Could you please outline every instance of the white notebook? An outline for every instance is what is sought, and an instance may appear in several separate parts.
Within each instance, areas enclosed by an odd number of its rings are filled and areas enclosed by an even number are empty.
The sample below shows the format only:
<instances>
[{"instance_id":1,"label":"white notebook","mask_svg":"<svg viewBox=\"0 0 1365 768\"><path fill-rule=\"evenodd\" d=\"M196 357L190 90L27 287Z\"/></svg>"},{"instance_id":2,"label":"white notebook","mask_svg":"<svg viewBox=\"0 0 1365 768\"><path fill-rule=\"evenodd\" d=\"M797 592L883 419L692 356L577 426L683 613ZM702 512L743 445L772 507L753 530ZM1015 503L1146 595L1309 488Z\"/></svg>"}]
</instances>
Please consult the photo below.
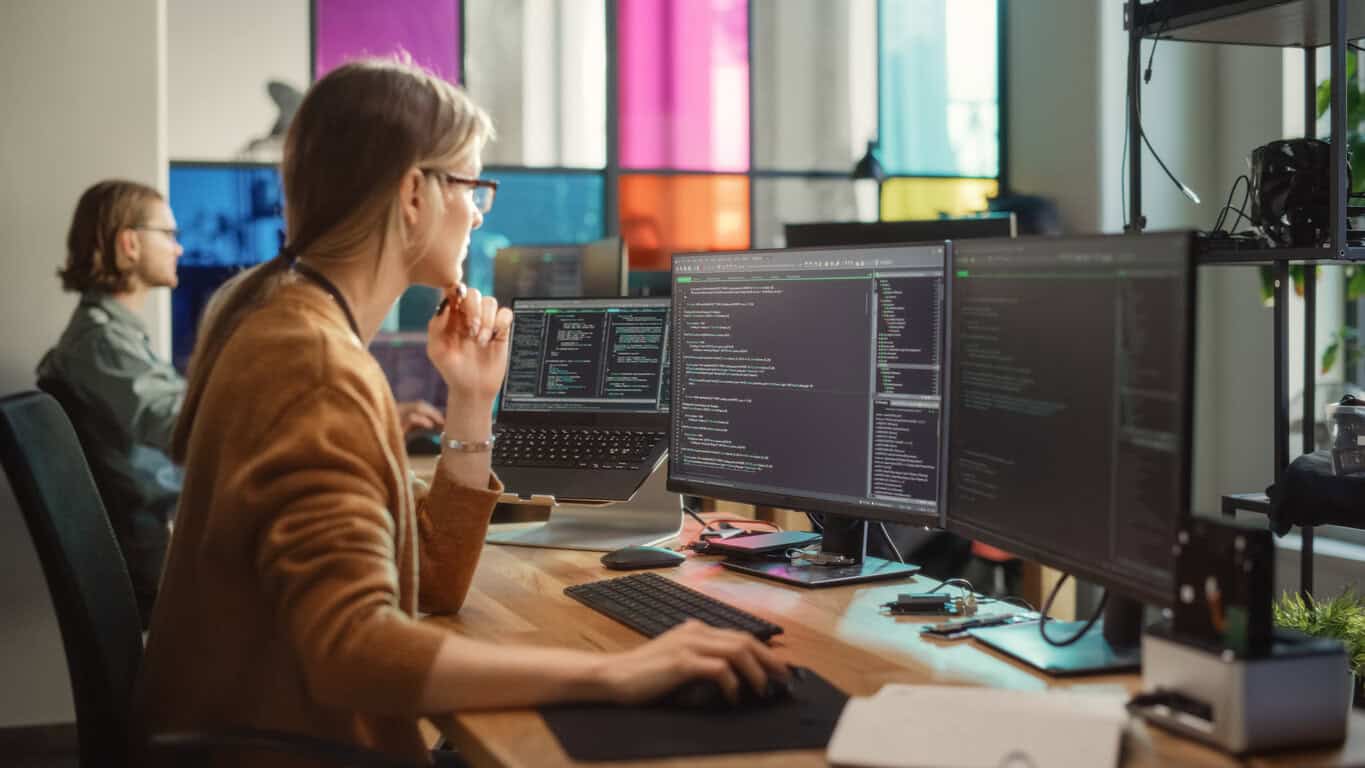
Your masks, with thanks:
<instances>
[{"instance_id":1,"label":"white notebook","mask_svg":"<svg viewBox=\"0 0 1365 768\"><path fill-rule=\"evenodd\" d=\"M979 687L886 685L874 697L850 699L839 720L826 753L832 765L860 768L992 768L1033 766L1091 768L1117 765L1123 729L1127 719L1124 695L1056 691L1024 692Z\"/></svg>"}]
</instances>

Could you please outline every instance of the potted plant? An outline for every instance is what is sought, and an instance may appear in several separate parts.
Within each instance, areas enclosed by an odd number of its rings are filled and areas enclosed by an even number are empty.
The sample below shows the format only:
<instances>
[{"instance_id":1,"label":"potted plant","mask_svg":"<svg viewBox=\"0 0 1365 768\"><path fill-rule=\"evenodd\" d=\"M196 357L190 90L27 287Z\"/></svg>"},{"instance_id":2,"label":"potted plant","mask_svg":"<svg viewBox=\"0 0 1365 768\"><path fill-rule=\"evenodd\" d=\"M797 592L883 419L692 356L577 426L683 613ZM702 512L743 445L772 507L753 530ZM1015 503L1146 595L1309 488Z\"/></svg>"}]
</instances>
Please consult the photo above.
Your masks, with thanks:
<instances>
[{"instance_id":1,"label":"potted plant","mask_svg":"<svg viewBox=\"0 0 1365 768\"><path fill-rule=\"evenodd\" d=\"M1309 596L1306 601L1299 593L1286 593L1273 606L1273 618L1276 626L1296 630L1312 636L1339 639L1347 649L1350 671L1354 673L1354 706L1365 709L1365 599L1349 589L1334 599L1323 601Z\"/></svg>"}]
</instances>

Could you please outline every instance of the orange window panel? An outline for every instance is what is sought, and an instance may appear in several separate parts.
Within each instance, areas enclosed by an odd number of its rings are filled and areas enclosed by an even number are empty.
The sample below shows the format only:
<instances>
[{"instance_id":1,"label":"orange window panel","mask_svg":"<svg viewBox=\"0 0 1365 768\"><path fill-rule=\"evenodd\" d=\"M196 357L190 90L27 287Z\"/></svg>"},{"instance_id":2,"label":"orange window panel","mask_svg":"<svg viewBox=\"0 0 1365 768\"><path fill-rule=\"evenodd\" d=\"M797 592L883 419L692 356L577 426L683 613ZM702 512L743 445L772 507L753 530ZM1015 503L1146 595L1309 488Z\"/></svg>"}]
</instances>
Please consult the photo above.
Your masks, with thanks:
<instances>
[{"instance_id":1,"label":"orange window panel","mask_svg":"<svg viewBox=\"0 0 1365 768\"><path fill-rule=\"evenodd\" d=\"M620 231L628 242L631 270L668 270L673 252L724 250L741 250L749 247L750 218L749 213L750 183L746 176L720 175L688 175L666 176L628 173L620 178Z\"/></svg>"}]
</instances>

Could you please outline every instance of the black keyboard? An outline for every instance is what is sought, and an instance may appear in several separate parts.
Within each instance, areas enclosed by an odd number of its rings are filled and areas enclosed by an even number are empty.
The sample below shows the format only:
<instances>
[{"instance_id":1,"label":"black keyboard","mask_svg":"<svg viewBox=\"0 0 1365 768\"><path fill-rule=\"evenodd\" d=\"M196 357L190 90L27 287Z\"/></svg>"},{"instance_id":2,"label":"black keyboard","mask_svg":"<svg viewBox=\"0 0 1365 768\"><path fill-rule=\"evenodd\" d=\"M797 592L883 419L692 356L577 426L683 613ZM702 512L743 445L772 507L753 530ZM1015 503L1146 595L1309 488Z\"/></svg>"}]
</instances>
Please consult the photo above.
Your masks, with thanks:
<instances>
[{"instance_id":1,"label":"black keyboard","mask_svg":"<svg viewBox=\"0 0 1365 768\"><path fill-rule=\"evenodd\" d=\"M637 469L652 456L655 448L666 436L665 432L642 430L575 428L508 427L499 430L492 457L493 464L504 466L592 469Z\"/></svg>"},{"instance_id":2,"label":"black keyboard","mask_svg":"<svg viewBox=\"0 0 1365 768\"><path fill-rule=\"evenodd\" d=\"M565 587L565 594L649 637L654 637L692 617L714 627L745 631L764 641L783 632L783 628L656 574L645 573Z\"/></svg>"}]
</instances>

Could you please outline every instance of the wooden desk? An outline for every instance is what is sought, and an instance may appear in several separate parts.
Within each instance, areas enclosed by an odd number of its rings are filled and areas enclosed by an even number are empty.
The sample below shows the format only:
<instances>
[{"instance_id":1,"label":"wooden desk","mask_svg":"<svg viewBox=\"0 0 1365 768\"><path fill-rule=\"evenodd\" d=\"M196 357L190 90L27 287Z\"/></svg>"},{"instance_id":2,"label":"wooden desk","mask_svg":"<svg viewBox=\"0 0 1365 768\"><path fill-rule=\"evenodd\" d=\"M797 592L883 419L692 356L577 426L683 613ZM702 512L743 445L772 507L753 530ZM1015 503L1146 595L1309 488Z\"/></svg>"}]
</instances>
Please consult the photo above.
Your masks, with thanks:
<instances>
[{"instance_id":1,"label":"wooden desk","mask_svg":"<svg viewBox=\"0 0 1365 768\"><path fill-rule=\"evenodd\" d=\"M1051 687L1132 692L1140 685L1136 675L1084 678L1075 682L1052 681L969 641L939 642L920 638L915 626L923 620L882 616L877 607L914 582L904 581L808 591L728 572L711 558L697 558L661 574L783 625L786 631L773 642L787 660L812 668L851 695L872 695L885 683L964 683L1035 691ZM645 641L639 634L561 594L564 586L618 575L599 566L597 553L490 545L485 548L469 598L459 616L441 620L466 636L501 643L521 643L622 651ZM574 766L536 711L523 710L455 715L437 724L474 766ZM1356 711L1352 717L1348 742L1340 748L1255 759L1245 763L1135 721L1124 743L1124 766L1258 766L1365 765L1365 716ZM824 766L824 751L810 750L612 764L617 767L728 766Z\"/></svg>"}]
</instances>

